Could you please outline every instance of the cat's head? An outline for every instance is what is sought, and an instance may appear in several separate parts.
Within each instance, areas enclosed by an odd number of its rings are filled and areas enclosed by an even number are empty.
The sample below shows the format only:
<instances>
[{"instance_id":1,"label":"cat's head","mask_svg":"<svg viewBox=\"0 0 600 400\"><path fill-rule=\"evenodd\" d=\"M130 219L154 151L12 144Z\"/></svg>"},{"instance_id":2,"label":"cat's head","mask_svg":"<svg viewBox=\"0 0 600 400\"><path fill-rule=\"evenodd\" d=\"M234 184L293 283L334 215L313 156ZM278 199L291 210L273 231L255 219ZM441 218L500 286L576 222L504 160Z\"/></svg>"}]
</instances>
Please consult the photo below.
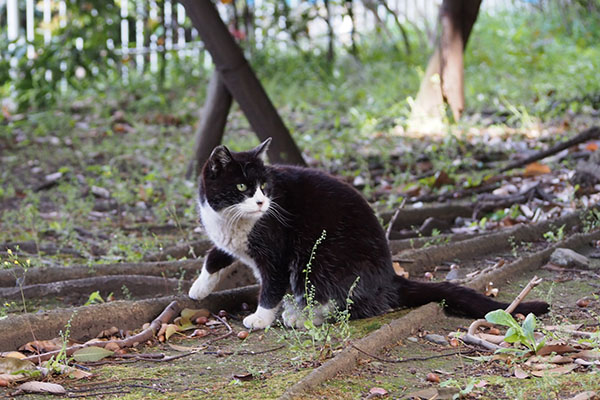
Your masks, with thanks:
<instances>
[{"instance_id":1,"label":"cat's head","mask_svg":"<svg viewBox=\"0 0 600 400\"><path fill-rule=\"evenodd\" d=\"M216 212L224 212L244 218L258 219L265 214L271 205L271 199L269 195L271 190L271 183L268 171L265 167L264 162L271 138L269 138L252 150L241 152L232 152L226 147L221 145L215 148L204 166L200 182L200 204L207 202Z\"/></svg>"}]
</instances>

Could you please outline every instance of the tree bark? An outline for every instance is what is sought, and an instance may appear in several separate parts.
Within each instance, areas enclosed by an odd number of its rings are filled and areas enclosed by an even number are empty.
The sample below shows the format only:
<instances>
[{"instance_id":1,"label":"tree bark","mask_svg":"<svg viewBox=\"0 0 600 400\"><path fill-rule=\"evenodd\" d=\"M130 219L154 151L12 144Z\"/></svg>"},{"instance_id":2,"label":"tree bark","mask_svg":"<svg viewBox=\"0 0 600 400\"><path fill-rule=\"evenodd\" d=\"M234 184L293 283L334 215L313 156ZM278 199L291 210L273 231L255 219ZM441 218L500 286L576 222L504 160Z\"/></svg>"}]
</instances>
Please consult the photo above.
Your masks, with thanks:
<instances>
[{"instance_id":1,"label":"tree bark","mask_svg":"<svg viewBox=\"0 0 600 400\"><path fill-rule=\"evenodd\" d=\"M269 136L274 139L268 152L271 162L305 165L301 154L291 136L253 71L245 58L241 49L232 37L219 15L211 0L181 0L194 26L198 31L207 49L212 57L218 72L228 90L239 104L253 129L261 140L266 140Z\"/></svg>"},{"instance_id":2,"label":"tree bark","mask_svg":"<svg viewBox=\"0 0 600 400\"><path fill-rule=\"evenodd\" d=\"M427 133L431 133L443 129L446 103L449 106L455 121L459 120L465 107L464 90L464 77L463 58L466 45L479 11L481 0L444 0L440 9L439 24L441 28L441 33L433 55L430 60L411 113L407 130Z\"/></svg>"},{"instance_id":3,"label":"tree bark","mask_svg":"<svg viewBox=\"0 0 600 400\"><path fill-rule=\"evenodd\" d=\"M186 174L186 178L190 179L193 173L199 177L204 164L209 157L213 149L221 143L232 102L232 97L219 75L219 71L214 71L209 82L205 103L200 115L200 121L195 135L194 154L193 158L190 160Z\"/></svg>"}]
</instances>

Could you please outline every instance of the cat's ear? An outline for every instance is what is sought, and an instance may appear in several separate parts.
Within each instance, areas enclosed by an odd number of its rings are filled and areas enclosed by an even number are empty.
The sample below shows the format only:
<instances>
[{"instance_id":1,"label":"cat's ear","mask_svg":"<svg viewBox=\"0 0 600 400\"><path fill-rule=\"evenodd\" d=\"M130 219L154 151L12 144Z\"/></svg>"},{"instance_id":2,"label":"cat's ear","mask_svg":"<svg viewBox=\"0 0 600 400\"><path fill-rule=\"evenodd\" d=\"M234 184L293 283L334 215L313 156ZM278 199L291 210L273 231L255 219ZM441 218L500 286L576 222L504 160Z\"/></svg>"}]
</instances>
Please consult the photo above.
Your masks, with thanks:
<instances>
[{"instance_id":1,"label":"cat's ear","mask_svg":"<svg viewBox=\"0 0 600 400\"><path fill-rule=\"evenodd\" d=\"M212 152L209 158L208 163L208 167L212 174L216 174L220 170L228 164L234 160L229 150L226 146L220 145L215 148Z\"/></svg>"},{"instance_id":2,"label":"cat's ear","mask_svg":"<svg viewBox=\"0 0 600 400\"><path fill-rule=\"evenodd\" d=\"M273 138L269 137L253 150L255 156L259 158L263 161L266 161L266 153L269 147L272 140L272 139Z\"/></svg>"}]
</instances>

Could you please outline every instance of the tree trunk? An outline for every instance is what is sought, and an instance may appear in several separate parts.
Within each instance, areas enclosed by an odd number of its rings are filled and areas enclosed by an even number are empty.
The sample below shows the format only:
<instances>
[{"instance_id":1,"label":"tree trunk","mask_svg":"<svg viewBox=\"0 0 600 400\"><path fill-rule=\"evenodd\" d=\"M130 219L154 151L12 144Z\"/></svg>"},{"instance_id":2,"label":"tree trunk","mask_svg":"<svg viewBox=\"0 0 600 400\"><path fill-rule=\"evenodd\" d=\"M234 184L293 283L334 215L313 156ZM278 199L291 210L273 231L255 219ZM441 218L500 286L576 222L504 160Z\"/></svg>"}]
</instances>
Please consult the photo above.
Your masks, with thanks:
<instances>
[{"instance_id":1,"label":"tree trunk","mask_svg":"<svg viewBox=\"0 0 600 400\"><path fill-rule=\"evenodd\" d=\"M305 165L301 154L291 136L253 71L245 58L241 49L232 37L219 15L211 0L181 0L193 24L211 55L223 82L246 116L253 129L262 141L272 136L273 140L268 153L271 161L281 163Z\"/></svg>"},{"instance_id":2,"label":"tree trunk","mask_svg":"<svg viewBox=\"0 0 600 400\"><path fill-rule=\"evenodd\" d=\"M192 175L199 176L205 162L209 157L213 149L221 143L227 121L227 117L231 107L232 101L232 97L219 75L218 71L214 71L209 82L205 103L200 115L199 125L195 134L194 154L187 167L186 178L190 179Z\"/></svg>"},{"instance_id":3,"label":"tree trunk","mask_svg":"<svg viewBox=\"0 0 600 400\"><path fill-rule=\"evenodd\" d=\"M442 130L445 113L445 103L449 106L455 121L459 119L465 107L464 90L464 79L463 56L469 36L478 14L481 0L444 0L440 9L440 18L441 34L422 81L409 121L409 130L427 133Z\"/></svg>"}]
</instances>

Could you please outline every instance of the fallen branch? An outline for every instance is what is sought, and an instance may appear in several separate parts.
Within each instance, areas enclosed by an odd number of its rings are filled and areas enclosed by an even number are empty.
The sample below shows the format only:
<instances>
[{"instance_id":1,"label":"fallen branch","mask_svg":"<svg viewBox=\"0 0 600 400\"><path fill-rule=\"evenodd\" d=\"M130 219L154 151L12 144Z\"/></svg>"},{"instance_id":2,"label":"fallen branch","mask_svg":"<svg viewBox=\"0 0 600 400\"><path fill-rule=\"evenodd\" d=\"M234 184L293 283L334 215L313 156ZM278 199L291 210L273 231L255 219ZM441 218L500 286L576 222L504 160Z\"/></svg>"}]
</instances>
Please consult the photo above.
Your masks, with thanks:
<instances>
[{"instance_id":1,"label":"fallen branch","mask_svg":"<svg viewBox=\"0 0 600 400\"><path fill-rule=\"evenodd\" d=\"M350 345L360 352L370 357L382 362L393 363L402 363L414 361L423 361L438 358L446 357L455 355L459 355L470 354L476 352L476 350L470 350L466 352L458 351L453 352L421 357L411 357L399 359L390 359L379 357L375 355L369 353L359 348L353 344Z\"/></svg>"},{"instance_id":2,"label":"fallen branch","mask_svg":"<svg viewBox=\"0 0 600 400\"><path fill-rule=\"evenodd\" d=\"M510 163L506 166L502 168L499 172L505 172L513 169L518 168L558 153L563 150L567 149L578 144L591 140L595 140L600 139L600 127L591 127L568 140L557 144L546 150L538 152L530 157Z\"/></svg>"}]
</instances>

